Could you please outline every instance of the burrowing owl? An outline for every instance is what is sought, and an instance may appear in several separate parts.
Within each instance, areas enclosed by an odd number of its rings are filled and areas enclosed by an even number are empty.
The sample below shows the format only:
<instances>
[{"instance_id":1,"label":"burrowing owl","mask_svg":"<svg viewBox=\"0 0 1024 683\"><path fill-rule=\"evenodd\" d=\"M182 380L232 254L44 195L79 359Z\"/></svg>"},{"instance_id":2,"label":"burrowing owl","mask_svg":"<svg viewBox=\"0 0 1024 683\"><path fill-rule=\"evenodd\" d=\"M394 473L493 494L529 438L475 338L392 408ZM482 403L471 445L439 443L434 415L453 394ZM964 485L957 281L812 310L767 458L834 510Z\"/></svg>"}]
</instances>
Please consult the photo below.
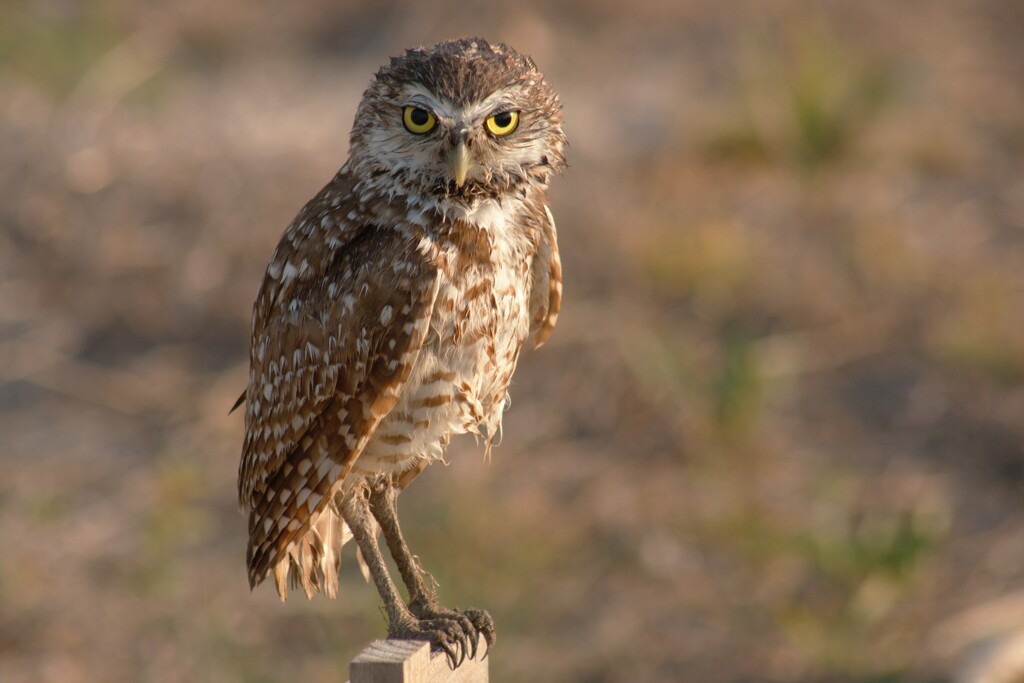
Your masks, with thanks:
<instances>
[{"instance_id":1,"label":"burrowing owl","mask_svg":"<svg viewBox=\"0 0 1024 683\"><path fill-rule=\"evenodd\" d=\"M358 108L350 139L350 159L289 225L271 259L254 306L244 443L239 474L239 499L249 518L248 568L253 588L272 573L280 596L286 598L288 577L311 597L318 590L335 597L342 544L353 537L386 606L390 637L426 639L456 662L474 652L480 635L493 642L493 624L485 611L442 609L402 537L394 499L426 466L442 457L452 435L470 433L484 437L487 449L500 428L509 384L524 342L540 345L552 331L561 303L561 272L554 221L545 203L548 179L565 165L560 101L531 59L503 44L491 45L481 39L462 39L408 51L377 71ZM376 543L380 529L411 596L406 605L393 583Z\"/></svg>"}]
</instances>

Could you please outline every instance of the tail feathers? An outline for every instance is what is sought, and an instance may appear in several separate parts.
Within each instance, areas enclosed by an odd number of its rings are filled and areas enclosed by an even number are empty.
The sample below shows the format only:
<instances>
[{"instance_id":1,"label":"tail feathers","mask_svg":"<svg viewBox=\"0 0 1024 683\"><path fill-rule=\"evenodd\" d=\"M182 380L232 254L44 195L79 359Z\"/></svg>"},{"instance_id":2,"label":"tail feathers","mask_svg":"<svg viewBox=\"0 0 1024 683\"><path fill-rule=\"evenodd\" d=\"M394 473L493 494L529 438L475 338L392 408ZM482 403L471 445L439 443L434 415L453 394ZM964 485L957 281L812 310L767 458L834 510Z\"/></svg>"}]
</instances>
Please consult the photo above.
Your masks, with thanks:
<instances>
[{"instance_id":1,"label":"tail feathers","mask_svg":"<svg viewBox=\"0 0 1024 683\"><path fill-rule=\"evenodd\" d=\"M321 575L324 594L331 599L336 598L337 592L338 574L341 562L340 544L335 548L335 536L339 534L338 524L323 524L322 518L319 523L313 527L307 538L313 537L317 542L310 546L310 550L315 554L318 548L323 550L319 557L314 559L314 563L318 568L318 572L315 568L312 573ZM307 597L311 598L311 593L308 587L304 585Z\"/></svg>"},{"instance_id":2,"label":"tail feathers","mask_svg":"<svg viewBox=\"0 0 1024 683\"><path fill-rule=\"evenodd\" d=\"M283 602L287 599L289 585L293 589L301 588L310 600L316 592L322 592L330 599L336 598L343 545L353 537L349 528L335 511L328 506L313 521L305 535L291 543L271 567L277 592ZM364 577L369 576L361 555L358 559ZM255 583L261 583L265 576L257 579Z\"/></svg>"}]
</instances>

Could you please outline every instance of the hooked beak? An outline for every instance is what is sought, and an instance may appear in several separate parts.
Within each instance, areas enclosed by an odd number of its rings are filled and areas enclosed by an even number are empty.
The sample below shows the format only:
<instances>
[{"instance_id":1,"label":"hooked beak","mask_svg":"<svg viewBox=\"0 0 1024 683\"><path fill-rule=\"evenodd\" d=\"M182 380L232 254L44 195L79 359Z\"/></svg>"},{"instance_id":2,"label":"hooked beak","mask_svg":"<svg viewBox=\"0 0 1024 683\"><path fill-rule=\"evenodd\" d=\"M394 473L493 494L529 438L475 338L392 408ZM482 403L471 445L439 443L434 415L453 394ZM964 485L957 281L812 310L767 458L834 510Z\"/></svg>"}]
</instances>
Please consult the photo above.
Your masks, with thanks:
<instances>
[{"instance_id":1,"label":"hooked beak","mask_svg":"<svg viewBox=\"0 0 1024 683\"><path fill-rule=\"evenodd\" d=\"M455 148L450 151L449 162L457 187L461 188L464 184L470 167L470 159L467 147L465 141L460 141Z\"/></svg>"}]
</instances>

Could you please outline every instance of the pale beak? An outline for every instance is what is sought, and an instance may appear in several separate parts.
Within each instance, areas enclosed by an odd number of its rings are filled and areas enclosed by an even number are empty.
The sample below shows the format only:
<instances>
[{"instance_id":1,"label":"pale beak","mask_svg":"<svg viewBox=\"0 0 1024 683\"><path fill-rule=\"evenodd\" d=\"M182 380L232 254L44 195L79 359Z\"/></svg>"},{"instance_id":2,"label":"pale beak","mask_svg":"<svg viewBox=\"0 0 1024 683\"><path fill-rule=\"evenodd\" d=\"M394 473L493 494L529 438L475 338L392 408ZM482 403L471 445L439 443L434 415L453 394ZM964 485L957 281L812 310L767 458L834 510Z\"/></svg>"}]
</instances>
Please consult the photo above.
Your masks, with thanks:
<instances>
[{"instance_id":1,"label":"pale beak","mask_svg":"<svg viewBox=\"0 0 1024 683\"><path fill-rule=\"evenodd\" d=\"M470 166L470 159L466 143L462 140L450 153L449 162L457 187L462 187L466 179Z\"/></svg>"}]
</instances>

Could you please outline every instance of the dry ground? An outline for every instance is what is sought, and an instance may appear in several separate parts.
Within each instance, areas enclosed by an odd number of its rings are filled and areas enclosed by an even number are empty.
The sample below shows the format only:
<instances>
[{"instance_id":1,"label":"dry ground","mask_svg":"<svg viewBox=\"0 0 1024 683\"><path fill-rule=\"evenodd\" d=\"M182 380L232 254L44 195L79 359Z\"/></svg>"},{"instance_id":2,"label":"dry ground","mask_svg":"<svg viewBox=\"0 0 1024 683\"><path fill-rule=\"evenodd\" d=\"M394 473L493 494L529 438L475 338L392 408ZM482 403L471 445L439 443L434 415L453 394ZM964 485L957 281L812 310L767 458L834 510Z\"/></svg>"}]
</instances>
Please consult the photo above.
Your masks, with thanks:
<instances>
[{"instance_id":1,"label":"dry ground","mask_svg":"<svg viewBox=\"0 0 1024 683\"><path fill-rule=\"evenodd\" d=\"M244 522L233 502L242 417L226 413L244 383L249 308L267 259L287 221L344 160L354 107L374 68L402 48L470 32L508 41L535 57L564 97L572 167L552 190L566 270L565 313L549 346L521 361L503 443L488 465L472 440L455 443L449 467L434 466L401 499L408 535L450 604L487 606L500 629L491 669L496 681L949 681L983 644L1024 627L1024 11L1012 0L769 2L374 2L168 2L13 0L0 5L0 672L3 681L343 681L347 660L385 629L375 592L347 560L339 599L278 603L269 586L249 594L244 574Z\"/></svg>"}]
</instances>

